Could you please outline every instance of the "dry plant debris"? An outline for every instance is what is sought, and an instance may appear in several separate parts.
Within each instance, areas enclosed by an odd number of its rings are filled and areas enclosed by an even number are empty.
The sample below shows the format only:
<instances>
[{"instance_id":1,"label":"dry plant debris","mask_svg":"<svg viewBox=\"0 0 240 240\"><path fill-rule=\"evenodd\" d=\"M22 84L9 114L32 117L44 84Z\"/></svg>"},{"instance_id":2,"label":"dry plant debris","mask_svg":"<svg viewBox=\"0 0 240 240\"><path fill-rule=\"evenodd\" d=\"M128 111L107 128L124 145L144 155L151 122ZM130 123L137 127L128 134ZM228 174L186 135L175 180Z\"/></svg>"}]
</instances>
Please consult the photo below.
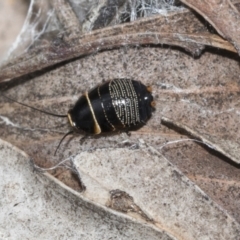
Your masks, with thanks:
<instances>
[{"instance_id":1,"label":"dry plant debris","mask_svg":"<svg viewBox=\"0 0 240 240\"><path fill-rule=\"evenodd\" d=\"M110 217L119 214L106 207L111 199L110 192L118 188L132 198L129 210L120 216L134 222L136 231L140 231L142 226L149 226L148 231L160 231L163 239L199 239L203 236L214 239L235 239L239 236L240 210L240 186L239 161L240 157L239 100L240 91L239 68L239 1L164 1L102 0L95 4L90 1L32 0L25 24L9 55L8 59L0 68L1 91L6 95L26 104L55 113L65 114L83 92L109 79L124 77L136 79L152 87L157 106L154 115L147 125L135 132L129 137L124 134L115 134L90 138L79 145L79 136L69 137L61 147L57 156L52 155L62 135L69 130L67 120L53 118L0 97L0 133L2 139L23 150L39 168L51 168L50 174L68 186L66 192L81 192L76 198L86 197L82 201L91 201L92 205L104 207ZM141 188L136 179L136 171L139 168L143 178ZM162 120L169 123L169 119L174 128L170 128L161 124ZM179 131L183 127L192 138ZM150 162L155 164L149 170ZM114 170L119 174L110 174ZM62 184L54 179L62 188ZM154 181L154 176L160 180Z\"/></svg>"}]
</instances>

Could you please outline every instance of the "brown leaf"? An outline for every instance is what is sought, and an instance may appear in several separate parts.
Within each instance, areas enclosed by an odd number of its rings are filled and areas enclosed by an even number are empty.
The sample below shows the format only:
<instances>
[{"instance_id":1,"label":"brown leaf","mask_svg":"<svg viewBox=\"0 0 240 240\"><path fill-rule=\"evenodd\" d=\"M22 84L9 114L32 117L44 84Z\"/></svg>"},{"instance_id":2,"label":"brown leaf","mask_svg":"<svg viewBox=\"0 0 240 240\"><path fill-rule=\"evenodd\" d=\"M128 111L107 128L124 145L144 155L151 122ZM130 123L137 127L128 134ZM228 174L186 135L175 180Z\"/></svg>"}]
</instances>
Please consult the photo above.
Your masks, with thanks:
<instances>
[{"instance_id":1,"label":"brown leaf","mask_svg":"<svg viewBox=\"0 0 240 240\"><path fill-rule=\"evenodd\" d=\"M83 179L87 179L88 186L84 195L98 203L102 204L105 200L106 192L120 187L125 193L126 198L126 191L129 200L129 194L132 196L131 201L133 202L131 206L136 208L135 203L153 219L153 223L159 228L164 230L179 239L200 239L202 238L223 239L227 238L234 239L238 237L240 224L235 226L234 220L230 217L224 214L220 208L213 202L204 193L185 177L160 154L153 148L145 145L141 140L139 143L139 149L107 149L99 149L90 153L86 152L80 153L73 161L80 175ZM222 229L222 225L227 227ZM125 203L123 208L126 209Z\"/></svg>"},{"instance_id":2,"label":"brown leaf","mask_svg":"<svg viewBox=\"0 0 240 240\"><path fill-rule=\"evenodd\" d=\"M180 10L165 16L160 16L139 20L134 22L94 31L90 33L77 37L73 34L74 37L69 38L68 34L57 36L50 42L45 43L32 49L7 63L1 66L1 70L0 81L9 80L14 77L16 78L57 64L67 60L69 60L102 50L111 49L123 46L136 46L150 44L156 45L165 44L176 46L180 46L194 55L199 56L206 45L225 49L235 52L234 48L227 42L215 35L209 34L199 20L195 18L192 13L186 10Z\"/></svg>"},{"instance_id":3,"label":"brown leaf","mask_svg":"<svg viewBox=\"0 0 240 240\"><path fill-rule=\"evenodd\" d=\"M83 239L101 239L114 238L119 235L124 239L151 239L155 240L160 239L169 240L174 238L163 230L150 225L145 225L138 221L113 211L105 207L97 205L78 193L73 191L62 184L48 174L36 174L31 167L28 156L11 145L0 140L0 157L5 160L0 162L0 171L2 179L0 186L1 200L1 213L0 218L1 238L22 239L55 239L60 237L64 239L72 238L76 239L80 237Z\"/></svg>"},{"instance_id":4,"label":"brown leaf","mask_svg":"<svg viewBox=\"0 0 240 240\"><path fill-rule=\"evenodd\" d=\"M210 23L211 23L221 36L225 38L234 45L240 55L240 39L239 32L240 20L238 11L230 0L225 0L221 1L217 0L182 0L182 2L195 10L199 13Z\"/></svg>"},{"instance_id":5,"label":"brown leaf","mask_svg":"<svg viewBox=\"0 0 240 240\"><path fill-rule=\"evenodd\" d=\"M86 156L97 157L99 152L106 154L101 159L103 167L110 153L116 149L138 152L140 139L157 152L157 156L162 153L165 159L178 167L179 184L183 184L179 179L186 175L206 192L209 197L228 212L230 221L229 227L240 222L239 185L239 167L210 149L167 127L161 125L161 117L168 117L189 127L218 146L224 146L237 160L239 153L239 74L238 56L225 50L234 52L231 45L216 35L209 32L201 20L190 11L181 9L163 16L156 16L121 25L93 31L75 38L74 34L60 38L51 38L44 42L44 36L40 41L43 45L35 45L19 58L13 59L6 65L2 67L1 74L2 79L24 75L8 83L9 89L4 94L32 106L60 114L65 114L82 93L103 82L110 79L127 77L142 81L145 85L151 85L156 103L156 110L148 123L129 137L119 133L94 137L85 140L82 145L78 142L81 136L68 137L60 147L57 156L53 154L61 138L70 129L66 119L48 116L2 98L0 104L0 133L2 138L21 148L41 167L50 168L59 163L64 164L62 168L55 168L50 172L73 189L80 191L86 186L86 195L93 185L87 184L86 177L91 178L91 172L103 170L92 163L82 183L71 162L76 156L87 165ZM141 191L137 183L130 189L121 189L133 197L135 209L139 209L149 217L146 209L151 207L146 200L146 207L138 203L138 197L132 195L132 190ZM185 229L184 223L180 221L179 226L174 226L175 229L188 230L195 227L192 221ZM120 169L121 163L117 154L113 154L115 158L110 158L116 169ZM94 178L102 187L107 179L103 172L101 177ZM145 159L146 163L142 167L144 175L148 176L148 162L152 156ZM195 218L197 222L209 219L207 213ZM182 47L193 53L198 53L198 59L183 51ZM165 224L163 215L159 214L153 218ZM179 214L171 203L168 208L173 208L173 217ZM207 48L201 53L205 46L219 47L224 50ZM189 211L189 203L185 200L184 210ZM158 45L138 46L142 43L153 43ZM121 186L125 175L120 172ZM164 211L164 206L158 205L159 211ZM186 236L198 236L187 231ZM168 190L158 197L165 198ZM165 177L164 183L170 181L170 177ZM161 164L156 163L156 169L161 168ZM219 231L226 227L225 221ZM160 188L156 183L155 188L160 192ZM220 219L226 216L223 210ZM38 71L46 66L51 68ZM69 58L70 62L61 62ZM134 161L133 155L128 161ZM156 199L149 198L149 203ZM112 49L123 45L126 47ZM106 51L99 51L107 48L111 48ZM172 228L168 224L168 232ZM194 184L193 189L199 189ZM94 54L80 55L94 52ZM159 176L157 170L154 175ZM144 191L149 190L146 185ZM81 55L81 58L72 58ZM205 207L209 208L212 202ZM190 190L186 185L186 191ZM149 171L154 169L154 165Z\"/></svg>"}]
</instances>

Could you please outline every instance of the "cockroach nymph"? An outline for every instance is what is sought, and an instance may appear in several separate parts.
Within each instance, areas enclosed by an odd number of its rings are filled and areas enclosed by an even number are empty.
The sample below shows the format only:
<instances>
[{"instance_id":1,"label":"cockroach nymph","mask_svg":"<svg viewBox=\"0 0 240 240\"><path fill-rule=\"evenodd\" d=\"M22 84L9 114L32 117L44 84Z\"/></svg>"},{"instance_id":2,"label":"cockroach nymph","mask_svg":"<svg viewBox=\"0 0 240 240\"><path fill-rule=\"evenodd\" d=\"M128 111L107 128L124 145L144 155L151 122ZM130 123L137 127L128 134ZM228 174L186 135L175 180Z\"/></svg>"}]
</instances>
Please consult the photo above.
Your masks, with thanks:
<instances>
[{"instance_id":1,"label":"cockroach nymph","mask_svg":"<svg viewBox=\"0 0 240 240\"><path fill-rule=\"evenodd\" d=\"M20 103L20 104L51 115L59 117L67 117L72 128L72 130L63 136L55 152L55 155L57 150L66 136L75 132L83 132L87 135L94 135L118 130L125 131L135 130L145 124L151 118L155 105L151 91L151 87L147 87L139 81L124 78L122 79L114 79L97 86L89 91L84 93L78 100L72 109L69 110L67 115L60 115L48 112Z\"/></svg>"}]
</instances>

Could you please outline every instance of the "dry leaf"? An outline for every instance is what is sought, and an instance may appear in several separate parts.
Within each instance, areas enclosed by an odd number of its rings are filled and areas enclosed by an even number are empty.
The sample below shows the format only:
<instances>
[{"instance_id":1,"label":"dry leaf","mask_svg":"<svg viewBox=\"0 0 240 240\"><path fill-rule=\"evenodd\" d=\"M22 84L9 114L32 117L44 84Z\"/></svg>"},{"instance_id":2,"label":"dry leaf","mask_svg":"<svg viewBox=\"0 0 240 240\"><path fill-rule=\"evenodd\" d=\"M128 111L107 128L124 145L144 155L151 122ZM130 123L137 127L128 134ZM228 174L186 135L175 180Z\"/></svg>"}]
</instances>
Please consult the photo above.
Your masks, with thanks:
<instances>
[{"instance_id":1,"label":"dry leaf","mask_svg":"<svg viewBox=\"0 0 240 240\"><path fill-rule=\"evenodd\" d=\"M5 161L1 161L0 168L2 179L0 187L1 199L0 232L0 238L5 239L56 239L60 237L62 239L107 239L112 237L121 236L122 239L160 239L169 240L174 238L167 234L167 233L148 224L143 224L142 222L115 212L108 208L97 205L82 196L78 193L73 191L62 184L48 174L39 174L34 171L27 155L15 147L0 140L0 153L1 159L5 159Z\"/></svg>"},{"instance_id":2,"label":"dry leaf","mask_svg":"<svg viewBox=\"0 0 240 240\"><path fill-rule=\"evenodd\" d=\"M166 159L179 168L178 175L180 179L186 179L181 171L205 191L210 198L209 202L204 200L204 206L210 209L212 201L220 219L224 219L211 233L205 225L209 220L209 214L203 215L199 221L198 210L192 216L203 227L202 234L216 237L223 229L230 239L236 239L240 213L240 183L239 167L230 161L239 159L239 81L239 58L230 44L215 34L210 33L202 21L190 11L185 9L175 9L169 13L97 30L76 37L76 33L85 32L77 26L76 16L69 6L62 6L66 17L56 10L48 26L53 31L53 19L59 19L64 24L57 31L62 33L67 30L67 35L54 35L54 38L48 38L44 35L24 53L19 55L14 52L8 63L2 67L0 79L5 80L12 77L18 77L7 83L9 89L4 94L26 104L55 113L65 114L83 92L106 80L125 77L139 80L153 88L153 93L157 106L152 118L144 127L128 136L124 134L116 134L93 137L85 140L83 144L79 143L81 136L68 137L60 147L57 156L52 156L63 134L70 130L66 119L58 119L35 111L2 98L0 105L0 131L1 137L22 149L41 167L49 168L63 161L65 165L61 168L56 168L50 173L73 189L80 191L86 188L80 195L87 195L95 185L90 180L94 173L106 171L92 178L102 187L109 178L105 176L112 170L106 161L110 155L115 169L121 169L122 162L114 150L129 153L129 162L134 160L134 153L138 154L139 138L156 151L156 156L149 156L149 160L157 158L162 154ZM133 207L125 207L133 212L132 216L139 221L144 221L144 214L156 223L157 231L165 230L178 239L184 236L184 239L200 238L193 220L188 223L180 220L180 216L184 218L190 210L189 202L184 201L183 208L170 204L172 217L168 221L161 204L155 204L159 211L150 211L152 204L155 200L173 197L167 190L155 198L146 196L143 204L139 194L132 194L135 190L147 192L148 186L142 188L136 182L133 190L127 187L121 188L116 185L123 186L125 174L120 172L118 183L112 180L113 186L99 192L107 197L101 202L99 198L92 199L96 205L101 204L110 206L108 192L118 188L126 193L129 199L133 198ZM189 138L161 125L161 117L167 117L179 122L200 133L205 138L216 145L226 149L232 158L228 159ZM71 164L72 160L78 158L86 164L93 164L84 172L81 183ZM189 186L182 185L179 180L180 187L176 184L175 189L190 191L189 196L194 197L193 193L198 187L189 181ZM96 158L100 153L104 156L98 159L102 164L102 168L85 158ZM141 167L145 178L149 177L148 163ZM56 0L52 6L45 1L45 9L59 8ZM172 186L170 177L166 176L163 182ZM184 49L199 56L195 58L187 53ZM134 176L137 165L133 167L132 176ZM152 183L158 191L162 191L160 187ZM222 49L210 49L205 46L217 47ZM221 211L221 207L227 211L230 216ZM80 27L85 24L78 18ZM162 168L161 164L156 164L156 169ZM157 45L139 46L144 43ZM199 198L206 196L201 191ZM156 170L155 174L158 178L160 173ZM41 5L44 1L33 2ZM111 49L125 45L123 48ZM93 193L87 196L91 199ZM227 231L231 231L231 237ZM96 12L101 15L101 11Z\"/></svg>"},{"instance_id":3,"label":"dry leaf","mask_svg":"<svg viewBox=\"0 0 240 240\"><path fill-rule=\"evenodd\" d=\"M181 9L167 14L145 19L141 19L135 22L115 26L98 30L82 35L76 35L76 23L71 30L67 24L67 32L61 32L52 37L52 41L47 41L47 38L37 46L4 64L1 68L1 72L0 81L4 81L21 76L53 66L59 63L99 51L124 46L136 46L149 44L154 45L165 44L182 47L193 55L198 56L200 55L205 46L210 46L224 49L235 52L233 46L219 37L208 32L198 19L196 19L192 13L185 9ZM70 35L69 31L75 33ZM69 20L67 15L66 23ZM75 16L73 22L75 23Z\"/></svg>"},{"instance_id":4,"label":"dry leaf","mask_svg":"<svg viewBox=\"0 0 240 240\"><path fill-rule=\"evenodd\" d=\"M240 26L239 13L237 9L234 5L231 0L222 0L224 1L212 0L203 1L201 0L182 0L182 3L183 2L198 12L210 23L211 23L218 32L221 35L234 45L238 52L239 55L240 53L240 38L238 32L239 34Z\"/></svg>"},{"instance_id":5,"label":"dry leaf","mask_svg":"<svg viewBox=\"0 0 240 240\"><path fill-rule=\"evenodd\" d=\"M139 149L106 149L97 150L90 153L86 152L80 153L73 161L83 181L87 184L84 196L102 205L106 204L109 198L108 193L118 188L131 195L134 200L134 204L139 206L140 212L131 210L130 215L134 214L135 218L143 218L142 211L151 219L157 227L164 230L179 239L238 239L240 227L232 218L228 216L197 187L185 177L160 154L154 148L146 146L141 140L139 144Z\"/></svg>"}]
</instances>

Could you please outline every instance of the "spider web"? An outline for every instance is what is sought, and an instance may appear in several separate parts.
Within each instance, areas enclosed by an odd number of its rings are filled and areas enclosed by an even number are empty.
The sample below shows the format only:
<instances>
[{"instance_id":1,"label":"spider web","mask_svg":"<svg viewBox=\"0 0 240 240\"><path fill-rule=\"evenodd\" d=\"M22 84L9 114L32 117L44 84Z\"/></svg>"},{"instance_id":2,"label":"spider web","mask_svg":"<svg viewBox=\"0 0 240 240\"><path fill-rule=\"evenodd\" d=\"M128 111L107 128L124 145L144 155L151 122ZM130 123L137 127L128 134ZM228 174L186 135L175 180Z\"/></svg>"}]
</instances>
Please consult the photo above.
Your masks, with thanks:
<instances>
[{"instance_id":1,"label":"spider web","mask_svg":"<svg viewBox=\"0 0 240 240\"><path fill-rule=\"evenodd\" d=\"M95 20L101 18L102 23L100 27L98 26L94 29L137 20L139 18L148 17L157 14L165 14L169 11L179 8L179 3L174 0L136 0L116 1L112 4L109 4L108 1L82 0L69 0L69 6L76 16L85 33L93 30ZM23 26L17 38L9 50L8 55L9 57L13 57L19 55L24 52L26 52L31 48L38 44L43 44L57 36L64 33L67 30L63 24L59 21L57 11L54 6L50 0L31 0L26 18ZM114 11L115 12L114 16L109 17L109 12Z\"/></svg>"}]
</instances>

